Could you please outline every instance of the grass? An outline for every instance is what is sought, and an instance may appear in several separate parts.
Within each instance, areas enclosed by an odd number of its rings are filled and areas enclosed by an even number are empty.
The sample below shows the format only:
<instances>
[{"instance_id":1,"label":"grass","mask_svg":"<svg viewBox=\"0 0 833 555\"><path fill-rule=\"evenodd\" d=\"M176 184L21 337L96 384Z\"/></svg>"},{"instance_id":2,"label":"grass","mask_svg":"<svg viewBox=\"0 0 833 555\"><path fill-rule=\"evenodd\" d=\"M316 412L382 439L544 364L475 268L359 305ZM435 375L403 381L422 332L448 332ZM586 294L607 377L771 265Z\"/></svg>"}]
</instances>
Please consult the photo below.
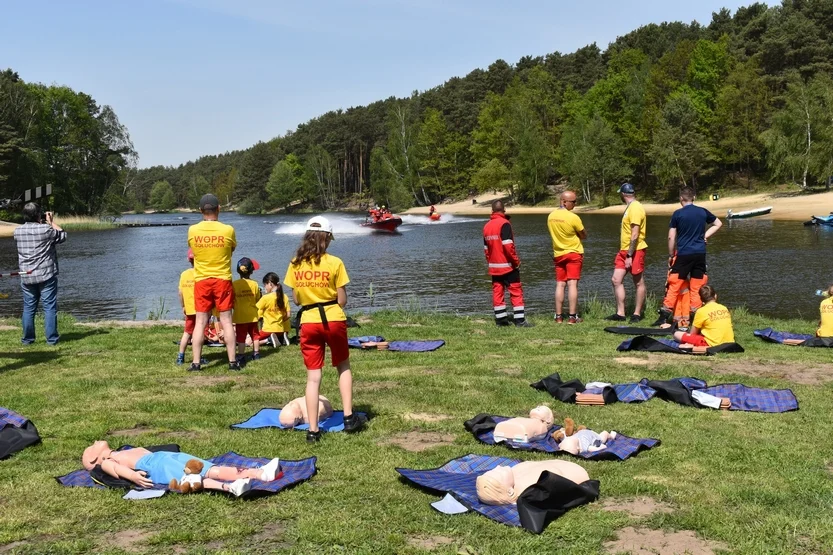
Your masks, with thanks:
<instances>
[{"instance_id":1,"label":"grass","mask_svg":"<svg viewBox=\"0 0 833 555\"><path fill-rule=\"evenodd\" d=\"M55 215L55 222L68 232L105 230L120 227L111 219L103 219L96 216L60 215Z\"/></svg>"},{"instance_id":2,"label":"grass","mask_svg":"<svg viewBox=\"0 0 833 555\"><path fill-rule=\"evenodd\" d=\"M367 430L357 436L332 433L315 446L306 445L303 434L276 430L232 431L227 427L266 406L278 406L303 393L305 374L297 346L269 352L238 375L228 373L220 350L208 349L209 370L196 377L173 365L180 328L165 327L96 329L61 318L62 343L56 348L20 346L16 321L0 330L0 403L34 420L44 442L0 463L0 550L27 553L123 553L294 552L417 553L413 538L448 538L435 552L500 553L599 553L623 526L695 531L700 538L722 542L736 553L820 553L833 551L831 453L826 435L833 407L833 384L805 385L778 378L802 368L831 372L830 351L766 344L752 337L752 329L766 325L802 333L814 329L808 321L770 321L741 310L735 315L736 337L748 350L743 354L707 358L634 354L625 365L614 348L623 337L602 332L601 305L579 326L556 325L542 316L532 329L498 329L489 318L454 317L423 309L403 318L403 309L360 318L363 327L352 334L378 334L390 339L446 339L447 345L435 353L352 352L356 407L374 415ZM671 505L674 511L640 518L621 512L607 512L597 503L570 511L538 536L495 523L474 513L445 517L428 506L439 497L400 482L395 467L433 468L468 452L540 460L547 457L478 444L462 427L463 421L481 412L520 416L541 402L551 406L559 420L569 416L595 430L614 429L632 436L661 438L662 445L625 462L578 462L601 484L602 500L648 496ZM192 454L208 457L231 450L247 455L293 459L317 455L319 472L311 481L271 497L244 503L218 495L169 496L145 502L122 501L122 492L61 488L53 478L79 468L82 449L101 437L117 444L147 445L175 441ZM712 383L741 381L751 386L794 389L802 407L797 413L767 414L698 410L656 400L642 404L584 408L559 403L528 384L556 371L566 378L620 382L652 377L698 376ZM454 443L416 453L386 442L396 435L416 430L451 435ZM334 371L326 371L322 392L340 406ZM405 413L436 413L450 417L437 423L404 419ZM139 426L147 428L133 435L123 431Z\"/></svg>"}]
</instances>

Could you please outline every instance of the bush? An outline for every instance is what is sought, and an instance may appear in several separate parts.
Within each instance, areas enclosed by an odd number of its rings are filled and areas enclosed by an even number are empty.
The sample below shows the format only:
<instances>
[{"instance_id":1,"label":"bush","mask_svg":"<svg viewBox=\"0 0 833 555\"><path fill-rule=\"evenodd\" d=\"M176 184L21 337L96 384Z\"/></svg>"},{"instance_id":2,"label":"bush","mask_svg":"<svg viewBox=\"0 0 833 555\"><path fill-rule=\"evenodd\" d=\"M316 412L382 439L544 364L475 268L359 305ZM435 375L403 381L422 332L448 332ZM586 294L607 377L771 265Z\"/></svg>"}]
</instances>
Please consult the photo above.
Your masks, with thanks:
<instances>
[{"instance_id":1,"label":"bush","mask_svg":"<svg viewBox=\"0 0 833 555\"><path fill-rule=\"evenodd\" d=\"M237 214L259 214L264 212L264 201L257 196L253 196L245 199L237 205L236 210Z\"/></svg>"}]
</instances>

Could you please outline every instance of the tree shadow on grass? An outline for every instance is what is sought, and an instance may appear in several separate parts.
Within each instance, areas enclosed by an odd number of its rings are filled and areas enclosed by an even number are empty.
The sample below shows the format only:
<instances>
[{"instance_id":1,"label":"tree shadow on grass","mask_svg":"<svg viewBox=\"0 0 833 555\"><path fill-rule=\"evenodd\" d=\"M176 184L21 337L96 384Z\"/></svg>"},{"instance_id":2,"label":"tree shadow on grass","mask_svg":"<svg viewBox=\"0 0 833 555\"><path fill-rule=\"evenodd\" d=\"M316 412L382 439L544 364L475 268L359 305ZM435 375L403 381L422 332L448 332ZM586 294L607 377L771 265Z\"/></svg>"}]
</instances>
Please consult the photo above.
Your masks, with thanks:
<instances>
[{"instance_id":1,"label":"tree shadow on grass","mask_svg":"<svg viewBox=\"0 0 833 555\"><path fill-rule=\"evenodd\" d=\"M33 365L52 362L60 358L60 353L53 348L53 350L33 350L14 353L7 353L0 355L0 373L15 370ZM10 364L7 359L14 359Z\"/></svg>"},{"instance_id":2,"label":"tree shadow on grass","mask_svg":"<svg viewBox=\"0 0 833 555\"><path fill-rule=\"evenodd\" d=\"M81 340L89 336L110 334L111 333L107 330L95 328L83 331L75 331L67 333L61 333L59 344L67 343L68 342Z\"/></svg>"}]
</instances>

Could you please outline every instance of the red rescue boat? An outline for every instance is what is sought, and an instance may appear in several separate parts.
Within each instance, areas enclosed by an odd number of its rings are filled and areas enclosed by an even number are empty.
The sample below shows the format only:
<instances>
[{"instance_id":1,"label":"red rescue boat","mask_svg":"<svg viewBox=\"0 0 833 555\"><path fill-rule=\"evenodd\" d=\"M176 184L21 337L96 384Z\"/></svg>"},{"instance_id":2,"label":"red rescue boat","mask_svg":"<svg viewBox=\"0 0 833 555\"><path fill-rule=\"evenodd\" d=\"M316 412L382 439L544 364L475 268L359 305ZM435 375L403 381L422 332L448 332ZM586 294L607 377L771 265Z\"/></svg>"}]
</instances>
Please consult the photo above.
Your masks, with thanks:
<instances>
[{"instance_id":1,"label":"red rescue boat","mask_svg":"<svg viewBox=\"0 0 833 555\"><path fill-rule=\"evenodd\" d=\"M441 216L438 212L434 212L429 215L429 219L432 221L439 221L441 217Z\"/></svg>"},{"instance_id":2,"label":"red rescue boat","mask_svg":"<svg viewBox=\"0 0 833 555\"><path fill-rule=\"evenodd\" d=\"M379 210L371 209L366 220L362 225L364 227L368 227L376 231L391 233L395 233L398 226L402 224L402 218L384 209Z\"/></svg>"}]
</instances>

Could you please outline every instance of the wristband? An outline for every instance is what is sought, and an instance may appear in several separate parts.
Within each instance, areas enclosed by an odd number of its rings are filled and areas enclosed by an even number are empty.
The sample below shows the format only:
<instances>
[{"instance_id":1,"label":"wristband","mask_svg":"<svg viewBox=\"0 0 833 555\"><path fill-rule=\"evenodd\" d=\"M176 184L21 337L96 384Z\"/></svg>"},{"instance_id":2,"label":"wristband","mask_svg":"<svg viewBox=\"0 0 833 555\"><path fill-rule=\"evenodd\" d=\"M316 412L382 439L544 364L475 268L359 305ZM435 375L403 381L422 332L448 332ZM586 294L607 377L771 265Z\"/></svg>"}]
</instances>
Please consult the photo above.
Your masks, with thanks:
<instances>
[{"instance_id":1,"label":"wristband","mask_svg":"<svg viewBox=\"0 0 833 555\"><path fill-rule=\"evenodd\" d=\"M633 255L629 253L627 255L626 253L626 258L633 258Z\"/></svg>"}]
</instances>

